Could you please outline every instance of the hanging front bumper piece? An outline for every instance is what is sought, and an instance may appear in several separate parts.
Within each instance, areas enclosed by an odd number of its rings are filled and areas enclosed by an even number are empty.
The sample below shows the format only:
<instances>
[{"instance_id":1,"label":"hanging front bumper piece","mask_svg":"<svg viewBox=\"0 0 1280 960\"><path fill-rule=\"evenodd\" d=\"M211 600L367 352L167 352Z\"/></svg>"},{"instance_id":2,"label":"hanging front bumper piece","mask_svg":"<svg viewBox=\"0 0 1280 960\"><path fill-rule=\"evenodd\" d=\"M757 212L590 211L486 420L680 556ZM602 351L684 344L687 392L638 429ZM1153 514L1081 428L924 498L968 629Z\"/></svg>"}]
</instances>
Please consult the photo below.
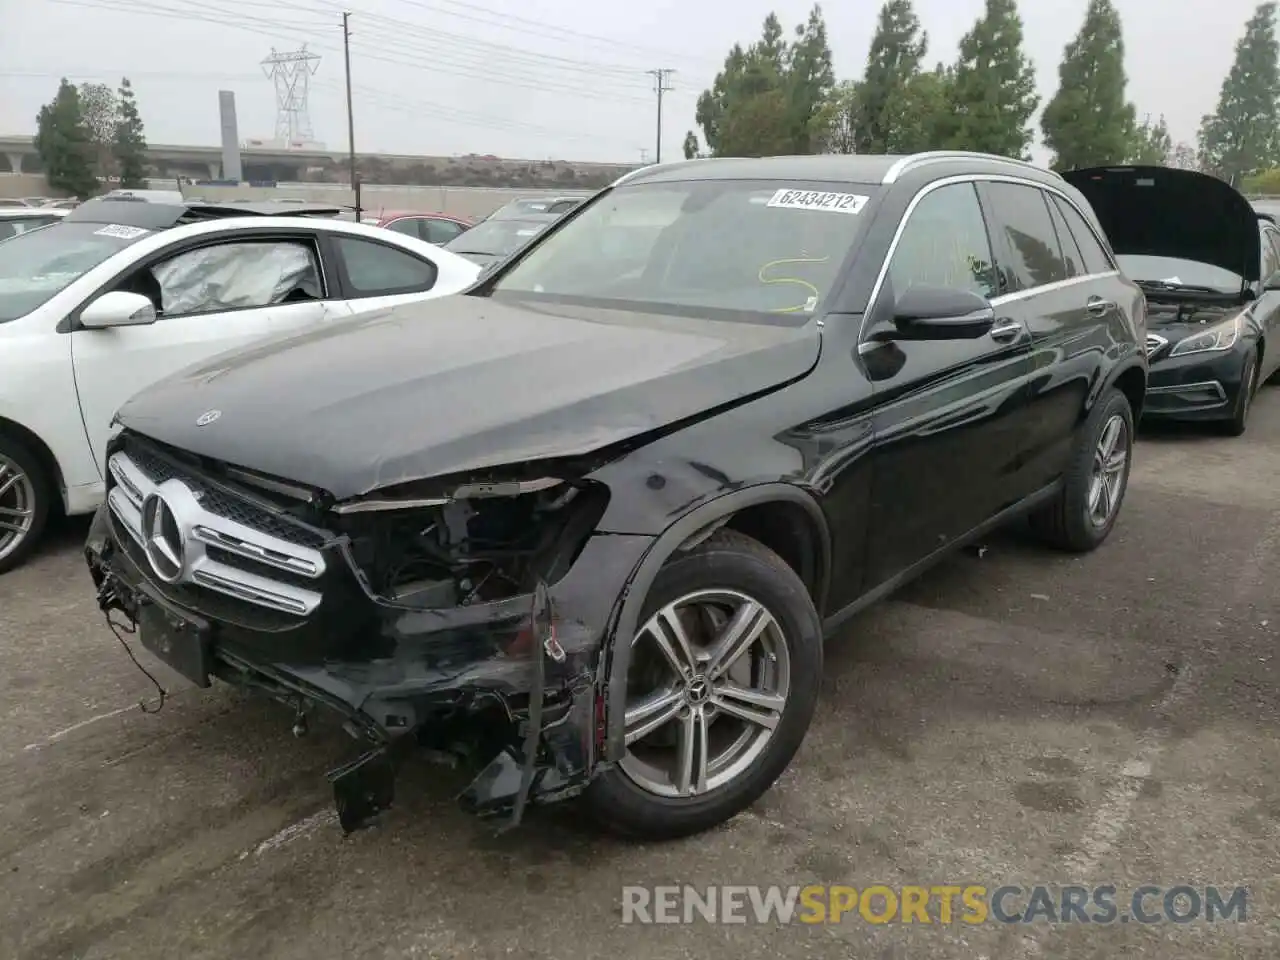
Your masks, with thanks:
<instances>
[{"instance_id":1,"label":"hanging front bumper piece","mask_svg":"<svg viewBox=\"0 0 1280 960\"><path fill-rule=\"evenodd\" d=\"M444 605L458 595L435 584L399 595L378 589L353 537L256 515L261 505L225 509L228 491L207 480L182 482L192 499L166 485L175 479L138 457L111 465L115 483L88 534L85 553L103 611L150 652L194 685L208 687L213 678L266 693L290 708L295 734L307 731L307 717L319 706L331 711L363 746L357 756L328 774L343 831L357 830L392 805L399 766L414 755L468 766L477 773L458 799L475 814L518 824L528 806L579 794L606 764L608 637L629 578L653 541L651 537L586 533L573 548L571 561L550 566L557 576L533 580L533 589L486 599L477 586L463 603ZM306 597L308 611L283 609L274 600L281 596ZM227 585L237 581L257 583L261 590L237 593ZM212 568L221 575L214 583L199 578Z\"/></svg>"}]
</instances>

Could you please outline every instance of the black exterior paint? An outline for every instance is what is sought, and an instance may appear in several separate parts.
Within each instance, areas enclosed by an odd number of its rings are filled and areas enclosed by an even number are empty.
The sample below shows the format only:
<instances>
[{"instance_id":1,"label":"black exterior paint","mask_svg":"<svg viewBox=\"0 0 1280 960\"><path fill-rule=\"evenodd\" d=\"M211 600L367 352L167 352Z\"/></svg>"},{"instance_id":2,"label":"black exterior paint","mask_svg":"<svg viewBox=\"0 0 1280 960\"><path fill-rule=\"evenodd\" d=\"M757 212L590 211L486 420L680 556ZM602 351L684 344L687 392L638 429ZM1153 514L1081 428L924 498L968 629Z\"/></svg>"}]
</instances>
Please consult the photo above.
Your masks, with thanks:
<instances>
[{"instance_id":1,"label":"black exterior paint","mask_svg":"<svg viewBox=\"0 0 1280 960\"><path fill-rule=\"evenodd\" d=\"M308 621L276 627L216 620L210 643L238 665L347 713L380 749L425 726L441 705L476 692L499 697L518 721L530 715L530 693L543 708L543 755L528 755L514 740L477 780L469 800L479 811L508 811L524 803L513 769L536 770L531 796L542 801L570 794L623 752L623 680L645 590L670 555L714 526L764 509L784 534L774 548L791 554L829 628L967 539L1040 501L1059 482L1079 426L1098 396L1119 383L1139 408L1146 378L1140 291L1114 271L1043 288L1008 289L992 303L998 317L1020 319L1026 330L1017 340L868 341L889 328L893 292L878 280L904 217L917 197L940 182L1010 178L1066 198L1099 231L1088 204L1061 179L1030 167L977 158L922 160L882 187L892 159L808 157L676 164L639 173L635 179L733 178L820 181L875 196L840 280L818 315L802 325L760 324L514 303L487 295L504 272L581 213L576 210L463 296L395 311L228 357L150 388L120 411L125 430L213 461L238 465L316 488L322 505L401 485L438 492L470 474L581 477L609 489L608 506L570 572L548 589L562 661L533 645L525 658L495 654L530 623L533 595L464 608L416 610L393 606L363 591L337 536L327 542L335 563L324 606ZM184 615L200 611L200 598L165 597L115 534L104 507L86 547L104 608L142 588ZM195 420L211 408L223 415L204 429ZM1088 310L1091 297L1115 304L1101 315Z\"/></svg>"}]
</instances>

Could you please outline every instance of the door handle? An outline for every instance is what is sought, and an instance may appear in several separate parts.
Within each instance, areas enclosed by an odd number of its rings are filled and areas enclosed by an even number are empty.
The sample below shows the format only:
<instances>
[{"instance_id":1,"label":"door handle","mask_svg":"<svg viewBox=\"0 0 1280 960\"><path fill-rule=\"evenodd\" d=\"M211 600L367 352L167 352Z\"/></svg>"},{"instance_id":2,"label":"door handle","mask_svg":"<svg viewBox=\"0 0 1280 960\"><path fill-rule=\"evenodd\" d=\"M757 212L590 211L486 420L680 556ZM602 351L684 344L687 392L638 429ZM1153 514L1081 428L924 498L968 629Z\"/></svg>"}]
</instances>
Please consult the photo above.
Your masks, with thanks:
<instances>
[{"instance_id":1,"label":"door handle","mask_svg":"<svg viewBox=\"0 0 1280 960\"><path fill-rule=\"evenodd\" d=\"M992 339L998 342L1009 342L1015 340L1024 332L1025 328L1021 322L1012 318L1002 318L995 321L989 332Z\"/></svg>"},{"instance_id":2,"label":"door handle","mask_svg":"<svg viewBox=\"0 0 1280 960\"><path fill-rule=\"evenodd\" d=\"M1110 312L1116 308L1116 302L1107 300L1095 296L1090 298L1087 302L1086 307L1089 313L1096 316L1101 316Z\"/></svg>"}]
</instances>

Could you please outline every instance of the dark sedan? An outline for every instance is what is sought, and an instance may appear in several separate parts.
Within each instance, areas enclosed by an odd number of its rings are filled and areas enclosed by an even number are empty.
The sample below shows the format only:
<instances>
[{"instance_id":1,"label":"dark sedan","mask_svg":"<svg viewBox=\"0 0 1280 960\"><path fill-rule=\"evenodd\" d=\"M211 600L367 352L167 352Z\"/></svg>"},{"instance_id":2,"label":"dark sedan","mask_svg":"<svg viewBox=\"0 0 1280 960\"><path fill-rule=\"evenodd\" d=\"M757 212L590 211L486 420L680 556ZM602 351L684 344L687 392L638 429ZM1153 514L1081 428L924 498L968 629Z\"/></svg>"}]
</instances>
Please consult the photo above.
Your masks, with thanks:
<instances>
[{"instance_id":1,"label":"dark sedan","mask_svg":"<svg viewBox=\"0 0 1280 960\"><path fill-rule=\"evenodd\" d=\"M520 218L489 220L480 223L447 243L443 244L444 248L485 267L504 259L528 243L550 224L559 219L560 215L544 214L526 214Z\"/></svg>"},{"instance_id":2,"label":"dark sedan","mask_svg":"<svg viewBox=\"0 0 1280 960\"><path fill-rule=\"evenodd\" d=\"M1280 352L1268 343L1280 327L1280 231L1271 219L1260 215L1235 188L1210 175L1166 168L1130 167L1073 171L1065 176L1089 199L1109 237L1122 270L1143 288L1148 302L1146 347L1151 371L1143 417L1213 422L1232 436L1244 434L1254 391L1280 368Z\"/></svg>"}]
</instances>

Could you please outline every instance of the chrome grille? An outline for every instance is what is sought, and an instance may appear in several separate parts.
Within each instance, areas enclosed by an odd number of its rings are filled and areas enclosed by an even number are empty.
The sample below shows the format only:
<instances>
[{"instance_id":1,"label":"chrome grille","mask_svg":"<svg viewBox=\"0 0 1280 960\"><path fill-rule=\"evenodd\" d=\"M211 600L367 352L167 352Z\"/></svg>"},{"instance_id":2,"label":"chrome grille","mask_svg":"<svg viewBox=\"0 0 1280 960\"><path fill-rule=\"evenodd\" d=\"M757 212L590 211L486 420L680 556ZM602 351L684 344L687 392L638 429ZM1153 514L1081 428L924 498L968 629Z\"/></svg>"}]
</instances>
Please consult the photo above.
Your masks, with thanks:
<instances>
[{"instance_id":1,"label":"chrome grille","mask_svg":"<svg viewBox=\"0 0 1280 960\"><path fill-rule=\"evenodd\" d=\"M1151 357L1169 343L1167 339L1154 334L1148 333L1145 340L1146 357Z\"/></svg>"},{"instance_id":2,"label":"chrome grille","mask_svg":"<svg viewBox=\"0 0 1280 960\"><path fill-rule=\"evenodd\" d=\"M311 531L294 526L249 501L241 501L190 476L181 476L167 461L135 448L111 454L107 465L114 483L107 496L108 508L149 559L155 551L164 556L177 555L176 575L167 565L152 561L153 572L166 583L198 586L261 607L298 616L309 616L319 605L323 595L313 587L326 571L325 558L317 547L323 539ZM172 521L164 531L154 519L162 509Z\"/></svg>"}]
</instances>

